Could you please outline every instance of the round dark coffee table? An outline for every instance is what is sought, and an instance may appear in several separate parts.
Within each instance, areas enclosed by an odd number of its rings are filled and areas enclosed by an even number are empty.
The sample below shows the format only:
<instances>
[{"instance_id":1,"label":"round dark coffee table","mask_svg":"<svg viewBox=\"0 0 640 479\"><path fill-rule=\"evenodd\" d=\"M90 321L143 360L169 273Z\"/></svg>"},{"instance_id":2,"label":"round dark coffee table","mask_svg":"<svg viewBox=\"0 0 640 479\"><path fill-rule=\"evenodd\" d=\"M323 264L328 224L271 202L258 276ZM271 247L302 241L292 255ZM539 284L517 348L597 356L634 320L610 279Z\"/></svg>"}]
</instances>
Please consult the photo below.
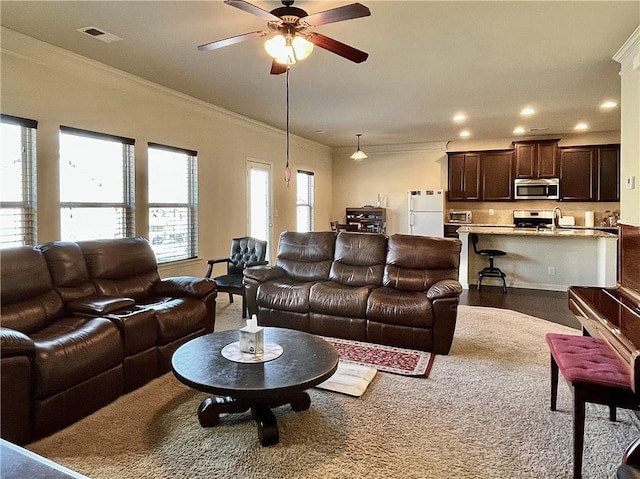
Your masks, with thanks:
<instances>
[{"instance_id":1,"label":"round dark coffee table","mask_svg":"<svg viewBox=\"0 0 640 479\"><path fill-rule=\"evenodd\" d=\"M289 403L294 411L304 411L310 407L310 396L304 391L323 382L334 374L338 364L338 354L332 345L317 336L300 331L278 328L264 328L264 344L275 343L282 347L284 353L271 361L256 363L245 363L232 361L222 356L221 349L239 339L238 329L212 333L193 339L177 349L172 358L172 370L177 379L191 388L216 395L203 401L198 408L198 416L201 427L210 427L218 425L220 413L240 413L250 409L258 425L259 442L264 446L276 444L279 440L277 421L271 409Z\"/></svg>"}]
</instances>

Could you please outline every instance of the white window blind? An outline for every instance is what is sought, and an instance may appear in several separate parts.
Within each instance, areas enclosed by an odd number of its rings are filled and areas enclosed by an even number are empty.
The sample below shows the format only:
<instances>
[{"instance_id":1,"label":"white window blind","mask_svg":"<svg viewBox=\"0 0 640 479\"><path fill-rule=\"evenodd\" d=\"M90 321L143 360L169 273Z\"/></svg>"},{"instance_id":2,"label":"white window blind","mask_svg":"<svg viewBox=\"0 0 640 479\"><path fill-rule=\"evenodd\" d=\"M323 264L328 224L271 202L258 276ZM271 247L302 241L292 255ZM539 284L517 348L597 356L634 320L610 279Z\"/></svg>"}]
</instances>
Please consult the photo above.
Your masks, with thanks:
<instances>
[{"instance_id":1,"label":"white window blind","mask_svg":"<svg viewBox=\"0 0 640 479\"><path fill-rule=\"evenodd\" d=\"M309 232L314 231L314 173L306 171L298 170L296 175L297 195L297 232Z\"/></svg>"},{"instance_id":2,"label":"white window blind","mask_svg":"<svg viewBox=\"0 0 640 479\"><path fill-rule=\"evenodd\" d=\"M60 175L61 239L67 241L129 237L135 235L134 220L134 140L115 136L67 127L60 127L60 158L59 169Z\"/></svg>"},{"instance_id":3,"label":"white window blind","mask_svg":"<svg viewBox=\"0 0 640 479\"><path fill-rule=\"evenodd\" d=\"M35 139L37 125L36 121L1 114L0 121L2 145L0 199L0 248L4 248L25 245L32 245L37 242L36 219L36 143Z\"/></svg>"},{"instance_id":4,"label":"white window blind","mask_svg":"<svg viewBox=\"0 0 640 479\"><path fill-rule=\"evenodd\" d=\"M164 263L197 257L198 252L197 193L197 152L153 143L148 143L149 236L150 241L159 263Z\"/></svg>"}]
</instances>

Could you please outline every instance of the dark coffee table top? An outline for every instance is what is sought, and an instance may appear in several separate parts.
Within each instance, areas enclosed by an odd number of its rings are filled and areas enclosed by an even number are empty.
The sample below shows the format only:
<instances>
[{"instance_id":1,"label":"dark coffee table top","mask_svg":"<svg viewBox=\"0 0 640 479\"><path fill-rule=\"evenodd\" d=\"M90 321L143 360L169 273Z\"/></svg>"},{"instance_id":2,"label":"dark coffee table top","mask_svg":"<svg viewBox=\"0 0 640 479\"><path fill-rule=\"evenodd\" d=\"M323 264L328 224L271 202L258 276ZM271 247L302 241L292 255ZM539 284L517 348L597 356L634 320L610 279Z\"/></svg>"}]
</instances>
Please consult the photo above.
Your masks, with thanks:
<instances>
[{"instance_id":1,"label":"dark coffee table top","mask_svg":"<svg viewBox=\"0 0 640 479\"><path fill-rule=\"evenodd\" d=\"M338 366L338 354L333 346L321 338L305 332L279 328L265 328L264 342L279 344L283 349L283 354L276 359L262 363L239 363L227 359L221 355L222 347L239 340L239 330L232 330L212 333L193 339L177 349L172 358L172 368L175 375L181 382L197 390L223 396L228 396L240 399L266 399L275 398L311 388L332 376Z\"/></svg>"}]
</instances>

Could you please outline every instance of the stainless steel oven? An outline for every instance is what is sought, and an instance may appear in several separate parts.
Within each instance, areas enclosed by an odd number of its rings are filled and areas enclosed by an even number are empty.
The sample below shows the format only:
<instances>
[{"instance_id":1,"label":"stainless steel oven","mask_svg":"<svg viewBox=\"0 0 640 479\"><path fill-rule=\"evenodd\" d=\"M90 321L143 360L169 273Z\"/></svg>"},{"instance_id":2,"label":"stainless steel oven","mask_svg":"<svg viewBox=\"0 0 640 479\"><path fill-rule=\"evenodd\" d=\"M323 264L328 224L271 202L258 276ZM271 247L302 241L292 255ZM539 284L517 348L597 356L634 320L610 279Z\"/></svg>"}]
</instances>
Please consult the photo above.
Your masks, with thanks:
<instances>
[{"instance_id":1,"label":"stainless steel oven","mask_svg":"<svg viewBox=\"0 0 640 479\"><path fill-rule=\"evenodd\" d=\"M550 199L555 200L559 199L559 178L549 178L547 179L514 179L514 197L516 200L521 199Z\"/></svg>"}]
</instances>

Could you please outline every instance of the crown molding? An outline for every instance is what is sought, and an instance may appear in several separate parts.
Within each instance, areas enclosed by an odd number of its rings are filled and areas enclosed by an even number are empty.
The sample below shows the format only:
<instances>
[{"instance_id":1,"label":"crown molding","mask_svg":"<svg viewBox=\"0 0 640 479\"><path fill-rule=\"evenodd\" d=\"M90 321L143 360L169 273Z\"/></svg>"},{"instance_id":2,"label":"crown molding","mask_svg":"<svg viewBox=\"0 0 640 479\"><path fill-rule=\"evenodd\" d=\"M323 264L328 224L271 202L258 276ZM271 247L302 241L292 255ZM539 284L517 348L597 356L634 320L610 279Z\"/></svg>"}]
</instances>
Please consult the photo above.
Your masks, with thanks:
<instances>
[{"instance_id":1,"label":"crown molding","mask_svg":"<svg viewBox=\"0 0 640 479\"><path fill-rule=\"evenodd\" d=\"M241 115L213 104L198 99L88 58L1 26L0 33L0 51L5 54L54 70L77 76L115 90L173 104L179 107L190 109L199 113L220 118L226 121L231 121L255 131L268 132L284 136L284 131L275 127ZM292 144L311 151L318 151L331 154L331 147L291 134Z\"/></svg>"},{"instance_id":2,"label":"crown molding","mask_svg":"<svg viewBox=\"0 0 640 479\"><path fill-rule=\"evenodd\" d=\"M615 54L614 54L613 59L621 64L620 76L630 70L636 71L640 71L640 25L636 29Z\"/></svg>"}]
</instances>

